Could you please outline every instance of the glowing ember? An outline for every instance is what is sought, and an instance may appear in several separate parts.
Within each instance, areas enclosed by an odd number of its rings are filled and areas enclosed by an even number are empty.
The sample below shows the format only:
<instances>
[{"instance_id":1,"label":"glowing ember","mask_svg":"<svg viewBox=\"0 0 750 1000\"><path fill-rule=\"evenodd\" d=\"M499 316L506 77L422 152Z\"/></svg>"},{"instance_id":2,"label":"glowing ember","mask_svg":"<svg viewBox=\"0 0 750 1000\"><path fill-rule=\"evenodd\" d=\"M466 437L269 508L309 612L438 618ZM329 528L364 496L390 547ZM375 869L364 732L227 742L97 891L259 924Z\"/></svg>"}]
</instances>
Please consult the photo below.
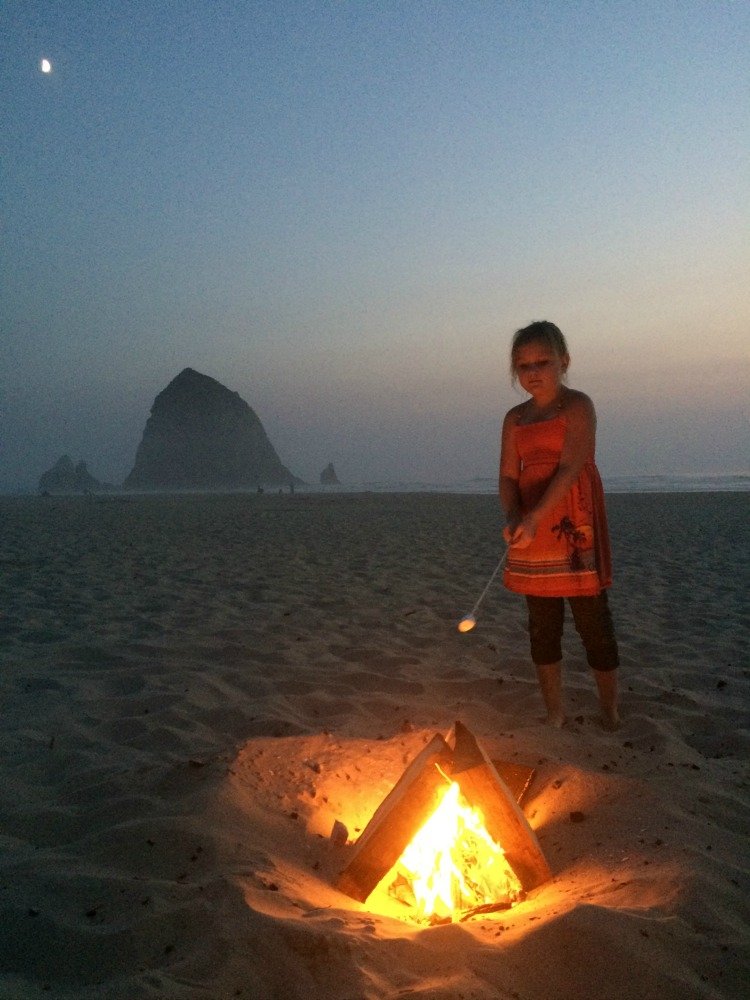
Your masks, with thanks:
<instances>
[{"instance_id":1,"label":"glowing ember","mask_svg":"<svg viewBox=\"0 0 750 1000\"><path fill-rule=\"evenodd\" d=\"M487 832L481 813L463 801L457 782L450 782L446 787L438 806L411 841L395 867L397 883L402 887L407 883L413 894L418 917L449 918L460 912L497 904L498 908L509 906L522 895L521 885L505 859L503 850ZM396 890L394 894L403 899L405 892Z\"/></svg>"}]
</instances>

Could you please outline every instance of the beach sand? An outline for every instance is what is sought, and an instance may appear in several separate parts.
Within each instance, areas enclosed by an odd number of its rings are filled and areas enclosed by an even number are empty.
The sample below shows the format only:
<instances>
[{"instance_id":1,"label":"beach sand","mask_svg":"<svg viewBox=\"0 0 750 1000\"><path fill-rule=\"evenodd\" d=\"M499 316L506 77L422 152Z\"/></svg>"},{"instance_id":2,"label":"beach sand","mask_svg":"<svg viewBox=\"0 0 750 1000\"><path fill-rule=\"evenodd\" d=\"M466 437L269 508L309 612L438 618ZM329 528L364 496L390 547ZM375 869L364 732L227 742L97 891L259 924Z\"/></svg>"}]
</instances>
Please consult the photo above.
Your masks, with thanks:
<instances>
[{"instance_id":1,"label":"beach sand","mask_svg":"<svg viewBox=\"0 0 750 1000\"><path fill-rule=\"evenodd\" d=\"M0 497L0 707L0 996L4 998L207 998L496 1000L745 998L750 990L749 858L750 660L747 608L750 494L644 494L609 496L615 575L611 598L621 649L622 728L609 734L599 726L593 685L571 624L567 624L565 678L569 724L559 732L541 724L542 705L528 656L523 600L495 584L481 606L475 631L461 636L455 623L471 609L501 555L496 498L439 494L299 495ZM536 769L524 808L554 874L514 909L430 928L356 902L333 888L352 847L334 845L329 835L337 818L355 837L404 768L436 732L446 735L457 719L471 728L491 756Z\"/></svg>"}]
</instances>

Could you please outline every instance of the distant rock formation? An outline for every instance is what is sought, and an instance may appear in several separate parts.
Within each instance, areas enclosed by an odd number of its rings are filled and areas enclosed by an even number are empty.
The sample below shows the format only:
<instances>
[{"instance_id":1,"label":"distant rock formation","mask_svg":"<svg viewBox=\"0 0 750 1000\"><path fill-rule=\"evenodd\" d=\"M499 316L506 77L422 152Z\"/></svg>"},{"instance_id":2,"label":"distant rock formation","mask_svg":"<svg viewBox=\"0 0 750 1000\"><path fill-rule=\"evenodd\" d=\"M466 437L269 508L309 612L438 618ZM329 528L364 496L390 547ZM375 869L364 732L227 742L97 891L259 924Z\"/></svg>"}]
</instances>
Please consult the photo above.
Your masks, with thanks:
<instances>
[{"instance_id":1,"label":"distant rock formation","mask_svg":"<svg viewBox=\"0 0 750 1000\"><path fill-rule=\"evenodd\" d=\"M100 482L89 473L85 462L81 461L75 465L69 455L63 455L52 468L43 473L39 480L38 489L39 493L68 492L99 492L109 490L111 486Z\"/></svg>"},{"instance_id":2,"label":"distant rock formation","mask_svg":"<svg viewBox=\"0 0 750 1000\"><path fill-rule=\"evenodd\" d=\"M190 368L186 368L156 397L136 454L134 467L123 484L124 489L160 490L245 488L266 485L290 486L303 483L282 464L256 414L240 396L217 381Z\"/></svg>"},{"instance_id":3,"label":"distant rock formation","mask_svg":"<svg viewBox=\"0 0 750 1000\"><path fill-rule=\"evenodd\" d=\"M340 485L340 482L336 474L333 464L330 462L320 474L320 483L323 485Z\"/></svg>"}]
</instances>

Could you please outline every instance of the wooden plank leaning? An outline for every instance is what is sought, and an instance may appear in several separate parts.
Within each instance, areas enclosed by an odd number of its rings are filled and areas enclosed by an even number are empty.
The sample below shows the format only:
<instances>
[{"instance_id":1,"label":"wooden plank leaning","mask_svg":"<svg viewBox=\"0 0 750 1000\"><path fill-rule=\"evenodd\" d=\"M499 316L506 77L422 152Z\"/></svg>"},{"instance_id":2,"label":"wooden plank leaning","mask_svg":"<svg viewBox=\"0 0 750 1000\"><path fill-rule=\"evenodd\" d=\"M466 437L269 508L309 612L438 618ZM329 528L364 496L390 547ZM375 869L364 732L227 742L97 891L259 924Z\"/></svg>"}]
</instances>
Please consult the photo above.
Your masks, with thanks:
<instances>
[{"instance_id":1,"label":"wooden plank leaning","mask_svg":"<svg viewBox=\"0 0 750 1000\"><path fill-rule=\"evenodd\" d=\"M434 811L447 781L437 768L447 772L451 768L452 752L442 736L437 734L408 766L392 790L383 800L353 847L350 859L336 882L336 888L362 903L397 861L417 831Z\"/></svg>"},{"instance_id":2,"label":"wooden plank leaning","mask_svg":"<svg viewBox=\"0 0 750 1000\"><path fill-rule=\"evenodd\" d=\"M525 891L530 891L549 879L551 872L536 836L515 799L490 759L467 728L458 721L455 726L455 746L451 776L459 785L468 803L481 811L488 833L503 847L506 858Z\"/></svg>"}]
</instances>

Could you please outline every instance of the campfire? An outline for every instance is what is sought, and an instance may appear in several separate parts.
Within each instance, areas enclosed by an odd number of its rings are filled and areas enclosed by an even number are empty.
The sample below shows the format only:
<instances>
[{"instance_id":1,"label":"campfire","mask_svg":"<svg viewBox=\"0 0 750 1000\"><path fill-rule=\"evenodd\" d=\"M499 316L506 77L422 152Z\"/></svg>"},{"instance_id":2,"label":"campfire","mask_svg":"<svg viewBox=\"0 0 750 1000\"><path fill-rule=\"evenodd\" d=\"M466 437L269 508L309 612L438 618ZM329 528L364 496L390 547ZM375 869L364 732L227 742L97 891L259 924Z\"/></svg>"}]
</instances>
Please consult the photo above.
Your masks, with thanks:
<instances>
[{"instance_id":1,"label":"campfire","mask_svg":"<svg viewBox=\"0 0 750 1000\"><path fill-rule=\"evenodd\" d=\"M550 870L535 836L518 805L533 775L533 770L490 760L471 732L458 721L453 732L453 745L438 734L409 765L390 793L386 796L352 848L349 861L337 880L337 888L363 903L378 886L385 887L389 895L404 904L416 921L440 922L465 919L473 914L508 908L550 877Z\"/></svg>"}]
</instances>

